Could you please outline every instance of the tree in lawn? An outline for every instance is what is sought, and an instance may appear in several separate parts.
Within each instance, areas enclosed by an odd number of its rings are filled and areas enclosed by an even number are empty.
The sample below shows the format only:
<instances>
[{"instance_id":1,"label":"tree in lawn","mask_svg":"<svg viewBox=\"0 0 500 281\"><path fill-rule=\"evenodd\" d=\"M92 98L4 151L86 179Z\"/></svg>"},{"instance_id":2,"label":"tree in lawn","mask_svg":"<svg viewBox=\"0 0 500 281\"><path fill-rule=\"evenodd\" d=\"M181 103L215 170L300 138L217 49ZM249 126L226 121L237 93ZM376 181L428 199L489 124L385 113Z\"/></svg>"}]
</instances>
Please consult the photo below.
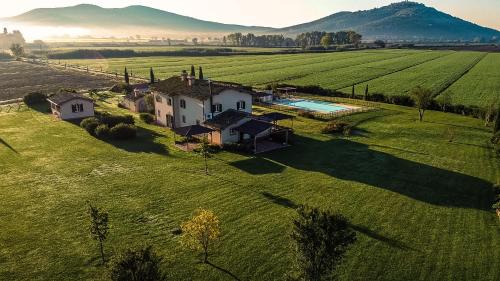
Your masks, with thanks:
<instances>
[{"instance_id":1,"label":"tree in lawn","mask_svg":"<svg viewBox=\"0 0 500 281\"><path fill-rule=\"evenodd\" d=\"M127 281L131 280L152 281L166 281L167 279L166 274L161 269L163 258L158 255L153 251L152 247L149 246L139 250L128 250L113 260L110 271L110 279L114 281Z\"/></svg>"},{"instance_id":2,"label":"tree in lawn","mask_svg":"<svg viewBox=\"0 0 500 281\"><path fill-rule=\"evenodd\" d=\"M195 77L196 76L195 73L195 69L194 65L191 65L190 75L191 77Z\"/></svg>"},{"instance_id":3,"label":"tree in lawn","mask_svg":"<svg viewBox=\"0 0 500 281\"><path fill-rule=\"evenodd\" d=\"M295 241L295 251L296 257L295 268L290 277L295 280L313 281L328 280L334 280L336 276L335 271L342 260L349 246L356 241L356 234L350 227L350 223L344 216L330 212L319 211L319 209L302 206L297 209L298 217L294 220L291 238Z\"/></svg>"},{"instance_id":4,"label":"tree in lawn","mask_svg":"<svg viewBox=\"0 0 500 281\"><path fill-rule=\"evenodd\" d=\"M211 156L211 151L209 142L206 136L205 136L200 143L199 154L204 158L205 170L206 175L208 175L208 158L212 157Z\"/></svg>"},{"instance_id":5,"label":"tree in lawn","mask_svg":"<svg viewBox=\"0 0 500 281\"><path fill-rule=\"evenodd\" d=\"M156 82L154 72L152 66L150 69L150 84L154 84Z\"/></svg>"},{"instance_id":6,"label":"tree in lawn","mask_svg":"<svg viewBox=\"0 0 500 281\"><path fill-rule=\"evenodd\" d=\"M190 249L198 251L201 250L203 254L203 262L207 264L210 251L215 245L221 235L220 221L216 215L212 211L203 209L198 209L192 218L181 225L182 233L181 241L183 245Z\"/></svg>"},{"instance_id":7,"label":"tree in lawn","mask_svg":"<svg viewBox=\"0 0 500 281\"><path fill-rule=\"evenodd\" d=\"M204 77L202 68L200 65L199 70L199 80L204 80Z\"/></svg>"},{"instance_id":8,"label":"tree in lawn","mask_svg":"<svg viewBox=\"0 0 500 281\"><path fill-rule=\"evenodd\" d=\"M423 120L424 114L427 109L430 105L433 98L433 94L431 90L424 88L420 86L415 87L412 91L411 89L410 95L412 98L418 110L419 114L419 119L421 123Z\"/></svg>"},{"instance_id":9,"label":"tree in lawn","mask_svg":"<svg viewBox=\"0 0 500 281\"><path fill-rule=\"evenodd\" d=\"M10 48L10 50L15 57L20 57L24 55L24 47L22 45L18 44L12 44Z\"/></svg>"},{"instance_id":10,"label":"tree in lawn","mask_svg":"<svg viewBox=\"0 0 500 281\"><path fill-rule=\"evenodd\" d=\"M126 67L125 66L124 75L125 82L128 86L130 84L130 80L128 71Z\"/></svg>"},{"instance_id":11,"label":"tree in lawn","mask_svg":"<svg viewBox=\"0 0 500 281\"><path fill-rule=\"evenodd\" d=\"M324 35L321 39L320 43L325 49L329 49L328 48L332 43L332 37L330 33L328 33Z\"/></svg>"},{"instance_id":12,"label":"tree in lawn","mask_svg":"<svg viewBox=\"0 0 500 281\"><path fill-rule=\"evenodd\" d=\"M443 112L446 112L448 106L450 106L452 102L452 95L451 91L444 91L438 98L437 100Z\"/></svg>"},{"instance_id":13,"label":"tree in lawn","mask_svg":"<svg viewBox=\"0 0 500 281\"><path fill-rule=\"evenodd\" d=\"M109 227L108 226L108 213L100 211L98 208L93 206L90 202L88 211L90 216L90 223L89 230L91 235L93 239L97 240L99 243L101 256L103 264L105 263L105 258L104 253L103 244L107 237Z\"/></svg>"}]
</instances>

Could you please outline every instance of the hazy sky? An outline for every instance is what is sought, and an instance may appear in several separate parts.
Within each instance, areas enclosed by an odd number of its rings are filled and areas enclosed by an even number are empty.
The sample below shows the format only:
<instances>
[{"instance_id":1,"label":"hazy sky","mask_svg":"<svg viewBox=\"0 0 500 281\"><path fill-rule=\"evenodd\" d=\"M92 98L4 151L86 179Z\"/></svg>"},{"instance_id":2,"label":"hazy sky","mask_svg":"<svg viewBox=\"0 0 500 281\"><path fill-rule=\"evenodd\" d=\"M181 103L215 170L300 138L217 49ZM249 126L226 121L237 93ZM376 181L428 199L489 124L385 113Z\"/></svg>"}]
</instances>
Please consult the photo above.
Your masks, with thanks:
<instances>
[{"instance_id":1,"label":"hazy sky","mask_svg":"<svg viewBox=\"0 0 500 281\"><path fill-rule=\"evenodd\" d=\"M104 7L123 7L131 5L144 5L168 11L201 19L235 24L269 26L274 27L283 27L313 20L340 11L354 11L380 7L398 0L149 0L106 0L102 1L88 0L25 0L3 1L0 7L0 17L7 17L16 15L35 8L44 7L57 7L74 5L84 3L94 4ZM423 3L458 17L489 27L500 29L500 0L419 0Z\"/></svg>"}]
</instances>

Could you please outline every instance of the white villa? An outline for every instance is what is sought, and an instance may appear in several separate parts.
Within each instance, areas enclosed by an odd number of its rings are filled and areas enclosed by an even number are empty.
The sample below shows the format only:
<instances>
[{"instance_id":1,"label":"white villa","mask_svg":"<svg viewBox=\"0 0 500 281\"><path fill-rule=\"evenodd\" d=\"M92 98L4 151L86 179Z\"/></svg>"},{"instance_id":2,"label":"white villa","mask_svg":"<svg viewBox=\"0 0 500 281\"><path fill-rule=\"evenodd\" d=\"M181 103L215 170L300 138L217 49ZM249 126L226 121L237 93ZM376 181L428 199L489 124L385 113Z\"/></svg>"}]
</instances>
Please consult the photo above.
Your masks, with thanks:
<instances>
[{"instance_id":1,"label":"white villa","mask_svg":"<svg viewBox=\"0 0 500 281\"><path fill-rule=\"evenodd\" d=\"M72 93L59 93L47 99L50 104L52 113L57 117L63 120L80 119L94 116L94 101L90 98L87 97L80 94Z\"/></svg>"},{"instance_id":2,"label":"white villa","mask_svg":"<svg viewBox=\"0 0 500 281\"><path fill-rule=\"evenodd\" d=\"M154 96L156 117L159 124L187 134L197 131L211 131L208 137L210 142L218 145L248 141L253 141L256 147L258 139L270 136L277 127L275 123L259 119L252 115L252 104L254 92L238 84L203 80L197 79L183 71L180 76L175 76L152 85L152 92Z\"/></svg>"}]
</instances>

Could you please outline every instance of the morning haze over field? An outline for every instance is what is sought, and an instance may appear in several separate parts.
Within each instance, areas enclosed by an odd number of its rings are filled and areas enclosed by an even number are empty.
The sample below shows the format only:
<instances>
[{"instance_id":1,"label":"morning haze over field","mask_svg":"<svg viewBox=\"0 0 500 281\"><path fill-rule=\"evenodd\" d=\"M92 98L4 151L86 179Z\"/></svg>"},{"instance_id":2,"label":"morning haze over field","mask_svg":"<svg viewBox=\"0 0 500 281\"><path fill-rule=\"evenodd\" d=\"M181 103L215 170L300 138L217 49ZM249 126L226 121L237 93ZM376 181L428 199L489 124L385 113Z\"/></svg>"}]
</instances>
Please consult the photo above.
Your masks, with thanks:
<instances>
[{"instance_id":1,"label":"morning haze over field","mask_svg":"<svg viewBox=\"0 0 500 281\"><path fill-rule=\"evenodd\" d=\"M0 15L0 222L0 280L109 280L113 281L220 280L267 280L300 281L401 280L500 281L500 4L499 0L396 2L388 0L194 1L36 1L20 0L2 4Z\"/></svg>"}]
</instances>

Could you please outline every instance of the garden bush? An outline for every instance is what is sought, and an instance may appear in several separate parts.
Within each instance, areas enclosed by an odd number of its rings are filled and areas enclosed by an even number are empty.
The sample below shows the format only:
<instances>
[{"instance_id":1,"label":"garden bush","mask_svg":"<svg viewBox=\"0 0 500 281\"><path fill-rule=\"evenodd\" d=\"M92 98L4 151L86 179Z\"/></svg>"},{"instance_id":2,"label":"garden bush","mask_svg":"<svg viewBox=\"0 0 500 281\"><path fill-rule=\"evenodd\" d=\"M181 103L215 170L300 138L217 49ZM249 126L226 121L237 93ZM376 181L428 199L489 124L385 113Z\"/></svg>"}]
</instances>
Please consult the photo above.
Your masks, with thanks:
<instances>
[{"instance_id":1,"label":"garden bush","mask_svg":"<svg viewBox=\"0 0 500 281\"><path fill-rule=\"evenodd\" d=\"M315 116L313 112L304 110L299 110L298 112L298 116L312 119L315 119Z\"/></svg>"},{"instance_id":2,"label":"garden bush","mask_svg":"<svg viewBox=\"0 0 500 281\"><path fill-rule=\"evenodd\" d=\"M97 116L101 122L102 123L107 124L110 128L115 126L118 124L122 123L131 125L136 124L132 115L114 115L107 113L99 113L101 114L97 114Z\"/></svg>"},{"instance_id":3,"label":"garden bush","mask_svg":"<svg viewBox=\"0 0 500 281\"><path fill-rule=\"evenodd\" d=\"M40 92L33 92L28 94L23 97L23 100L26 105L31 105L38 104L46 102L47 96L44 94Z\"/></svg>"},{"instance_id":4,"label":"garden bush","mask_svg":"<svg viewBox=\"0 0 500 281\"><path fill-rule=\"evenodd\" d=\"M350 132L350 129L351 125L349 122L338 120L334 120L327 123L327 125L322 129L322 133L325 134L341 133L349 132Z\"/></svg>"},{"instance_id":5,"label":"garden bush","mask_svg":"<svg viewBox=\"0 0 500 281\"><path fill-rule=\"evenodd\" d=\"M140 119L146 123L149 124L153 123L155 120L155 116L149 113L140 113Z\"/></svg>"},{"instance_id":6,"label":"garden bush","mask_svg":"<svg viewBox=\"0 0 500 281\"><path fill-rule=\"evenodd\" d=\"M103 124L99 124L95 129L95 136L99 138L105 138L109 136L110 130L108 126L109 125Z\"/></svg>"},{"instance_id":7,"label":"garden bush","mask_svg":"<svg viewBox=\"0 0 500 281\"><path fill-rule=\"evenodd\" d=\"M93 117L88 117L90 118L86 118L81 121L80 126L86 130L89 134L94 135L97 127L102 123L97 118Z\"/></svg>"},{"instance_id":8,"label":"garden bush","mask_svg":"<svg viewBox=\"0 0 500 281\"><path fill-rule=\"evenodd\" d=\"M115 126L112 127L109 132L111 137L118 140L122 140L135 138L137 133L137 129L136 126L129 124L124 123L120 123Z\"/></svg>"}]
</instances>

